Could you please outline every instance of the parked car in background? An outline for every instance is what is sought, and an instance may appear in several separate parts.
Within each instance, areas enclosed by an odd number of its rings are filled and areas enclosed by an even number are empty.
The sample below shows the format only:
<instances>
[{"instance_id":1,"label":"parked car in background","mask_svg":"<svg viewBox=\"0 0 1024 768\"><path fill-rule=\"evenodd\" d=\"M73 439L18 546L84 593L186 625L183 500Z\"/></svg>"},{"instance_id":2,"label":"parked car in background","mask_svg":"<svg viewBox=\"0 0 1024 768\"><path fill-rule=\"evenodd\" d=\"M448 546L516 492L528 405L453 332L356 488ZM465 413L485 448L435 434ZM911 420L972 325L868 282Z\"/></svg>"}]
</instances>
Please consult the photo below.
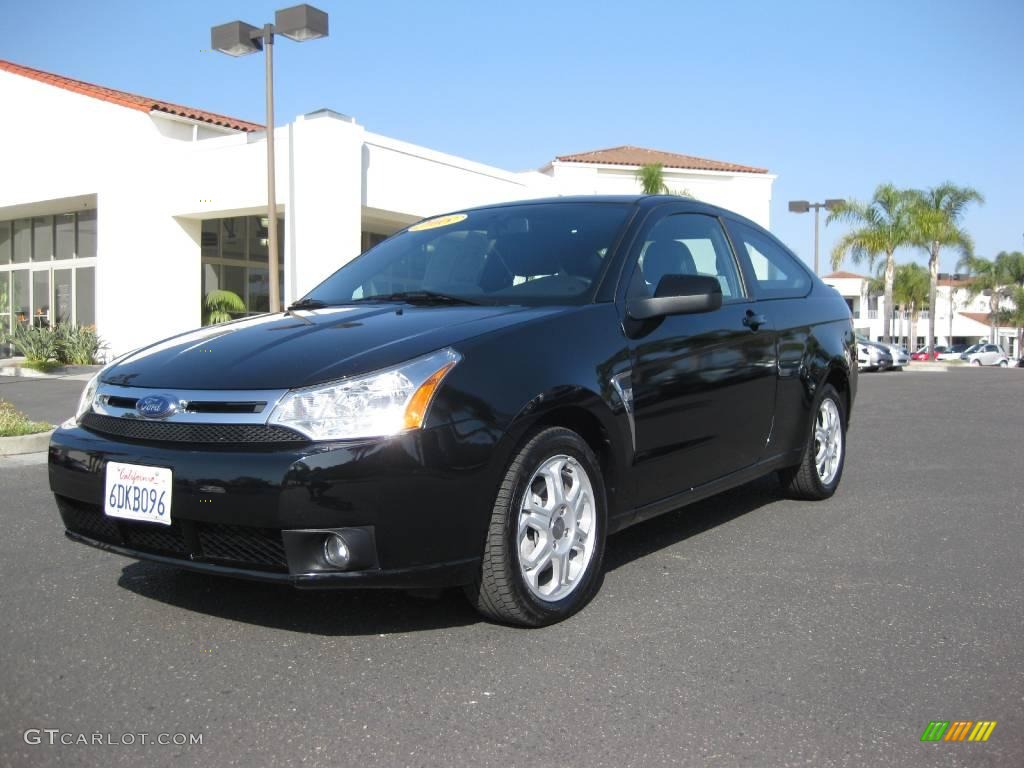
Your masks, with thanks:
<instances>
[{"instance_id":1,"label":"parked car in background","mask_svg":"<svg viewBox=\"0 0 1024 768\"><path fill-rule=\"evenodd\" d=\"M878 371L893 368L893 358L888 346L872 341L858 334L856 338L858 353L858 369L869 371Z\"/></svg>"},{"instance_id":2,"label":"parked car in background","mask_svg":"<svg viewBox=\"0 0 1024 768\"><path fill-rule=\"evenodd\" d=\"M911 360L909 351L897 344L883 344L889 351L892 358L892 366L894 370L902 370L903 367L910 364Z\"/></svg>"},{"instance_id":3,"label":"parked car in background","mask_svg":"<svg viewBox=\"0 0 1024 768\"><path fill-rule=\"evenodd\" d=\"M957 360L961 359L961 355L970 347L966 344L954 344L943 352L939 353L937 359L942 360Z\"/></svg>"},{"instance_id":4,"label":"parked car in background","mask_svg":"<svg viewBox=\"0 0 1024 768\"><path fill-rule=\"evenodd\" d=\"M606 538L618 530L775 471L790 496L821 500L833 495L843 475L847 424L858 386L852 322L848 305L766 229L727 210L668 195L564 198L470 209L422 221L388 238L338 270L284 311L199 329L127 354L102 369L85 387L76 415L52 434L48 477L69 538L104 550L195 571L312 588L463 586L472 605L490 619L527 626L549 625L581 609L601 587ZM50 539L38 542L41 554L56 548Z\"/></svg>"},{"instance_id":5,"label":"parked car in background","mask_svg":"<svg viewBox=\"0 0 1024 768\"><path fill-rule=\"evenodd\" d=\"M939 355L943 353L947 350L947 347L941 345L937 345L933 352L929 353L928 347L924 346L920 348L911 355L911 359L915 361L926 361L938 359Z\"/></svg>"},{"instance_id":6,"label":"parked car in background","mask_svg":"<svg viewBox=\"0 0 1024 768\"><path fill-rule=\"evenodd\" d=\"M975 366L988 365L996 365L1002 367L1008 367L1008 356L1002 348L993 344L978 344L970 347L961 355L961 359Z\"/></svg>"}]
</instances>

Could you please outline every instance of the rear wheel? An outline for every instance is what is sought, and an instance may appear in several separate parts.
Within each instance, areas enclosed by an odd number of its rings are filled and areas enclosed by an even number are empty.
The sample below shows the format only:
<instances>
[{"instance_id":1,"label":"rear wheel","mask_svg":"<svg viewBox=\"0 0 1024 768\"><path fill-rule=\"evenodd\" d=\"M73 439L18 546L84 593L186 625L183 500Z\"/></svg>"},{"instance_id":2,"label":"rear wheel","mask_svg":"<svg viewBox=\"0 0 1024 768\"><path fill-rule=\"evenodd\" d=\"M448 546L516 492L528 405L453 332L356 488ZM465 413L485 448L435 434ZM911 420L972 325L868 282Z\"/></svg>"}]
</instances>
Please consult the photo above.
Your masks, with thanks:
<instances>
[{"instance_id":1,"label":"rear wheel","mask_svg":"<svg viewBox=\"0 0 1024 768\"><path fill-rule=\"evenodd\" d=\"M604 486L597 459L584 440L572 430L555 427L542 429L531 436L510 463L494 504L480 571L473 583L466 588L468 599L481 614L496 621L527 626L542 626L567 618L588 603L600 588L605 541L606 507Z\"/></svg>"},{"instance_id":2,"label":"rear wheel","mask_svg":"<svg viewBox=\"0 0 1024 768\"><path fill-rule=\"evenodd\" d=\"M846 419L842 399L833 386L826 384L821 387L815 403L815 415L810 427L810 431L800 464L780 472L780 479L788 495L798 499L819 500L831 497L839 485L845 462L845 441Z\"/></svg>"}]
</instances>

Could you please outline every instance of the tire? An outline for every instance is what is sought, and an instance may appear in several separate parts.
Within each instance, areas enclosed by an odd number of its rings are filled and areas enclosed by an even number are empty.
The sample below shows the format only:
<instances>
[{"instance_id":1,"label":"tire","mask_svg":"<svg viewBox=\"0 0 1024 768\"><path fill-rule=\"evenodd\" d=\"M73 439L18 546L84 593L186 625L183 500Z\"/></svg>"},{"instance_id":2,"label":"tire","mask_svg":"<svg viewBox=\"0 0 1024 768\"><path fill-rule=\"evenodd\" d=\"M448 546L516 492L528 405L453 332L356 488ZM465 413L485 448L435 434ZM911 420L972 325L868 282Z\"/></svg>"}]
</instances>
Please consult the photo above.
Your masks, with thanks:
<instances>
[{"instance_id":1,"label":"tire","mask_svg":"<svg viewBox=\"0 0 1024 768\"><path fill-rule=\"evenodd\" d=\"M981 359L976 358L971 361L971 365L980 367L982 364L980 360Z\"/></svg>"},{"instance_id":2,"label":"tire","mask_svg":"<svg viewBox=\"0 0 1024 768\"><path fill-rule=\"evenodd\" d=\"M573 431L557 426L531 432L508 466L494 503L480 569L473 583L464 588L470 601L479 613L494 621L521 626L537 627L556 623L576 613L594 597L602 584L607 514L604 484L597 459L585 441ZM531 559L535 559L541 564L530 568Z\"/></svg>"},{"instance_id":3,"label":"tire","mask_svg":"<svg viewBox=\"0 0 1024 768\"><path fill-rule=\"evenodd\" d=\"M1003 368L1007 368L1008 366L1008 362L1007 360L1003 360L998 363L999 367Z\"/></svg>"},{"instance_id":4,"label":"tire","mask_svg":"<svg viewBox=\"0 0 1024 768\"><path fill-rule=\"evenodd\" d=\"M832 385L825 384L821 388L815 401L806 444L800 463L779 473L780 480L789 498L809 500L823 500L832 496L840 484L845 463L846 447L846 416L842 399ZM820 427L824 418L828 422L824 424L825 431L830 433L832 440L838 440L838 444L833 443L833 454L838 447L838 457L822 457L825 473L820 472L818 463Z\"/></svg>"}]
</instances>

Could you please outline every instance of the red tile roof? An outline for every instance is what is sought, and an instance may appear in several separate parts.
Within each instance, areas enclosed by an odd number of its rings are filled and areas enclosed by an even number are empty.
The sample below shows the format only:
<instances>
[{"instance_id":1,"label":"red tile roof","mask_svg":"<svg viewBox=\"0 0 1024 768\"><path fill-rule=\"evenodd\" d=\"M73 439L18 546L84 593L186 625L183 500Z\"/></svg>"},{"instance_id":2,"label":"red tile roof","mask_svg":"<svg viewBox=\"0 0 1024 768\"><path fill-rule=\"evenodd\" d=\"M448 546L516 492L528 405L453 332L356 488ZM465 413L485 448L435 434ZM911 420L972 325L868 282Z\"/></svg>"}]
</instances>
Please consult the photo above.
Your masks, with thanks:
<instances>
[{"instance_id":1,"label":"red tile roof","mask_svg":"<svg viewBox=\"0 0 1024 768\"><path fill-rule=\"evenodd\" d=\"M990 313L966 312L960 312L959 314L969 319L989 327L991 324L990 317Z\"/></svg>"},{"instance_id":2,"label":"red tile roof","mask_svg":"<svg viewBox=\"0 0 1024 768\"><path fill-rule=\"evenodd\" d=\"M109 88L35 69L0 59L0 70L5 71L121 106L145 112L162 112L239 131L249 132L262 131L265 126L210 112Z\"/></svg>"},{"instance_id":3,"label":"red tile roof","mask_svg":"<svg viewBox=\"0 0 1024 768\"><path fill-rule=\"evenodd\" d=\"M557 161L564 162L640 166L652 164L660 164L667 168L768 174L767 169L639 147L625 145L610 148L556 157Z\"/></svg>"},{"instance_id":4,"label":"red tile roof","mask_svg":"<svg viewBox=\"0 0 1024 768\"><path fill-rule=\"evenodd\" d=\"M824 275L823 278L848 279L869 279L865 276L845 271L838 271L827 275Z\"/></svg>"},{"instance_id":5,"label":"red tile roof","mask_svg":"<svg viewBox=\"0 0 1024 768\"><path fill-rule=\"evenodd\" d=\"M937 285L940 286L950 287L965 288L976 282L976 278L968 276L962 276L958 279L946 278L941 277L937 279Z\"/></svg>"}]
</instances>

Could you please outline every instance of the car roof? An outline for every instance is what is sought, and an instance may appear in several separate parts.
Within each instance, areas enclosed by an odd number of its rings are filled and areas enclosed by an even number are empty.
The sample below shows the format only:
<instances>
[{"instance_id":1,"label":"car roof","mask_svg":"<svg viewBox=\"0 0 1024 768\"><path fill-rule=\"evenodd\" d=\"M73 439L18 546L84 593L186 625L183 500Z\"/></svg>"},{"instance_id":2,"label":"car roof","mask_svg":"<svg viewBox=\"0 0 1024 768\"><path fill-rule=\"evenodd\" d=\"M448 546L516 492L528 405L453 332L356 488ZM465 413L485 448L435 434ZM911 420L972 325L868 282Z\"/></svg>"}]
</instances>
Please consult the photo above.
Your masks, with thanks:
<instances>
[{"instance_id":1,"label":"car roof","mask_svg":"<svg viewBox=\"0 0 1024 768\"><path fill-rule=\"evenodd\" d=\"M515 200L462 209L463 211L482 210L512 206L575 203L605 203L634 205L643 209L671 203L681 205L684 210L730 216L741 220L748 221L746 217L733 211L694 199L677 195L644 195L640 194L626 195L577 195Z\"/></svg>"}]
</instances>

